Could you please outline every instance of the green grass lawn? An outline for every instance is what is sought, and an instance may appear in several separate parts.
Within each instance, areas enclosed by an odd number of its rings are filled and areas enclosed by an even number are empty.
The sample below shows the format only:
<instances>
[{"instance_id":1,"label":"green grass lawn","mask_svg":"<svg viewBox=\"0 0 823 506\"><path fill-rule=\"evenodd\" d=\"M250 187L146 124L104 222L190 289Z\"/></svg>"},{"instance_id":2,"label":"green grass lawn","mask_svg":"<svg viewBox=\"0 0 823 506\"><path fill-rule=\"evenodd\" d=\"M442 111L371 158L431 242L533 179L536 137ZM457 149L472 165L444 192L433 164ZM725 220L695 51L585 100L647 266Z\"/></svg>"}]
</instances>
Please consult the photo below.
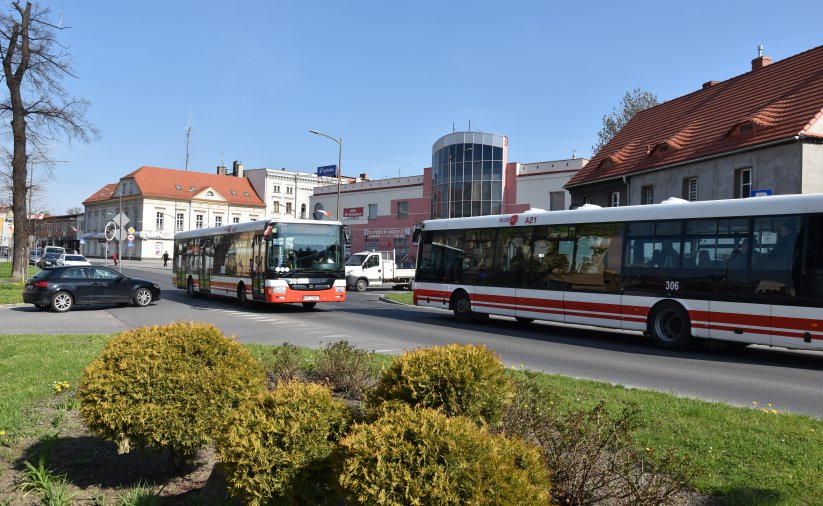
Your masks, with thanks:
<instances>
[{"instance_id":1,"label":"green grass lawn","mask_svg":"<svg viewBox=\"0 0 823 506\"><path fill-rule=\"evenodd\" d=\"M9 304L22 303L23 282L17 282L11 279L11 274L12 262L0 262L0 304ZM33 266L28 266L28 277L41 270Z\"/></svg>"},{"instance_id":2,"label":"green grass lawn","mask_svg":"<svg viewBox=\"0 0 823 506\"><path fill-rule=\"evenodd\" d=\"M596 382L553 375L537 374L535 380L546 384L556 395L555 403L561 410L591 407L603 399L610 408L617 409L625 402L641 407L640 425L635 435L639 445L658 451L671 448L690 456L699 473L694 484L701 492L722 496L729 504L818 504L823 492L823 422L803 416L772 411L768 404L743 408L682 398L664 393L632 389ZM6 432L0 441L35 435L39 429L34 408L54 395L53 382L67 381L75 388L83 369L97 355L110 337L101 335L7 335L0 338L0 431ZM269 345L249 345L252 354L259 358L270 352ZM304 357L311 358L315 353L305 349Z\"/></svg>"}]
</instances>

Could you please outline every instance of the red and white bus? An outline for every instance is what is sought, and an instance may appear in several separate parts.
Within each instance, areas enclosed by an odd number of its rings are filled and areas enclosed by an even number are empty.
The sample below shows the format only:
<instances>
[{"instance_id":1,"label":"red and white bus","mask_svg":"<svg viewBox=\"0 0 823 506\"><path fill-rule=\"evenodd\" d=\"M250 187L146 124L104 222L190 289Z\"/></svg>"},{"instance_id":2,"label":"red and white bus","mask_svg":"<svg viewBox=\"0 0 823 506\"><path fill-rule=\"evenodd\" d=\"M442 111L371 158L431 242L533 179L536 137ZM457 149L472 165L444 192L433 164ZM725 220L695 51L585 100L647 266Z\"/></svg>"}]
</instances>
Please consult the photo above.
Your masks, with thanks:
<instances>
[{"instance_id":1,"label":"red and white bus","mask_svg":"<svg viewBox=\"0 0 823 506\"><path fill-rule=\"evenodd\" d=\"M510 316L524 322L544 320L647 332L663 348L683 349L698 338L760 344L800 349L823 350L823 193L698 202L670 199L662 204L608 208L586 205L574 210L549 212L534 210L516 214L425 221L416 233L419 246L414 287L414 304L453 310L457 319L467 321L492 314Z\"/></svg>"},{"instance_id":2,"label":"red and white bus","mask_svg":"<svg viewBox=\"0 0 823 506\"><path fill-rule=\"evenodd\" d=\"M302 303L305 308L312 308L319 302L344 302L346 297L346 285L343 254L346 235L339 221L318 221L290 219L256 221L182 232L175 234L174 259L174 282L177 288L186 289L189 295L204 294L217 294L235 297L242 303L251 300L272 303Z\"/></svg>"}]
</instances>

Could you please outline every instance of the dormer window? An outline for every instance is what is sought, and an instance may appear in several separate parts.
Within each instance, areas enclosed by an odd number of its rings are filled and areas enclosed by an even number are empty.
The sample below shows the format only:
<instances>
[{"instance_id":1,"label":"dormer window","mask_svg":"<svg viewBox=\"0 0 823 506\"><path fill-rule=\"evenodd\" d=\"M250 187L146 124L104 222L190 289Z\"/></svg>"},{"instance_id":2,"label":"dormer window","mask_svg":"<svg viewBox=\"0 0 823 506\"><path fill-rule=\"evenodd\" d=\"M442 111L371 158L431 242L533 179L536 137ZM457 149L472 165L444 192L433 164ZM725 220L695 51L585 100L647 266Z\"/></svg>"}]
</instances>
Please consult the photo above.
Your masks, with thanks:
<instances>
[{"instance_id":1,"label":"dormer window","mask_svg":"<svg viewBox=\"0 0 823 506\"><path fill-rule=\"evenodd\" d=\"M196 191L196 188L193 186L189 186L189 191Z\"/></svg>"},{"instance_id":2,"label":"dormer window","mask_svg":"<svg viewBox=\"0 0 823 506\"><path fill-rule=\"evenodd\" d=\"M176 190L182 190L182 186L180 185L175 185Z\"/></svg>"},{"instance_id":3,"label":"dormer window","mask_svg":"<svg viewBox=\"0 0 823 506\"><path fill-rule=\"evenodd\" d=\"M245 191L247 192L244 192L244 196L249 197L250 197L250 196L249 192Z\"/></svg>"},{"instance_id":4,"label":"dormer window","mask_svg":"<svg viewBox=\"0 0 823 506\"><path fill-rule=\"evenodd\" d=\"M238 193L234 190L231 190L231 195L236 196L237 194Z\"/></svg>"},{"instance_id":5,"label":"dormer window","mask_svg":"<svg viewBox=\"0 0 823 506\"><path fill-rule=\"evenodd\" d=\"M206 196L214 197L212 196L214 196L214 192L212 191L207 191Z\"/></svg>"},{"instance_id":6,"label":"dormer window","mask_svg":"<svg viewBox=\"0 0 823 506\"><path fill-rule=\"evenodd\" d=\"M754 124L751 122L746 122L748 123L744 123L739 126L739 130L740 134L753 132L754 128Z\"/></svg>"},{"instance_id":7,"label":"dormer window","mask_svg":"<svg viewBox=\"0 0 823 506\"><path fill-rule=\"evenodd\" d=\"M612 159L607 157L603 160L602 160L598 166L598 169L608 168L612 166L613 164Z\"/></svg>"}]
</instances>

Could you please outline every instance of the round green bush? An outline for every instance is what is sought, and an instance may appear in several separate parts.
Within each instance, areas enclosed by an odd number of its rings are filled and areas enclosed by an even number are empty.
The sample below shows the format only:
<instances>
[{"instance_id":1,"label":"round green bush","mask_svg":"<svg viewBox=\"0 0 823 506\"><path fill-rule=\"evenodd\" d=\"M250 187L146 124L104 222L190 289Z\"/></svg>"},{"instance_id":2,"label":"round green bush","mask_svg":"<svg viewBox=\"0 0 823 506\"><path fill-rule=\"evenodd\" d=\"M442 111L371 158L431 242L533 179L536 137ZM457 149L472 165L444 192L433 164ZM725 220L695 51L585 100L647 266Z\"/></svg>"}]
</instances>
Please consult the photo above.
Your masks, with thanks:
<instances>
[{"instance_id":1,"label":"round green bush","mask_svg":"<svg viewBox=\"0 0 823 506\"><path fill-rule=\"evenodd\" d=\"M501 435L494 435L465 417L447 417L441 411L401 406L371 423L355 425L350 434L342 440L334 460L339 482L352 503L378 505L436 504L441 505L541 505L550 504L550 473L543 463L540 451L515 439L508 439Z\"/></svg>"},{"instance_id":2,"label":"round green bush","mask_svg":"<svg viewBox=\"0 0 823 506\"><path fill-rule=\"evenodd\" d=\"M241 346L212 325L180 322L169 325L138 328L115 336L105 347L99 357L86 367L77 392L82 419L89 429L104 438L118 442L121 452L126 452L135 444L151 448L170 450L172 454L190 455L210 442L221 421L242 401L265 390L265 374L261 365Z\"/></svg>"},{"instance_id":3,"label":"round green bush","mask_svg":"<svg viewBox=\"0 0 823 506\"><path fill-rule=\"evenodd\" d=\"M513 398L513 385L506 375L504 366L498 357L482 345L451 345L407 352L394 360L388 368L384 370L375 388L369 393L368 404L374 417L384 402L393 404L398 401L409 405L439 409L449 416L465 416L479 424L493 424L501 419L503 407Z\"/></svg>"},{"instance_id":4,"label":"round green bush","mask_svg":"<svg viewBox=\"0 0 823 506\"><path fill-rule=\"evenodd\" d=\"M225 468L228 486L232 494L253 505L275 502L290 504L321 504L333 495L330 491L334 482L331 476L330 455L335 443L350 424L350 411L343 401L333 398L328 387L309 383L288 382L280 384L274 391L246 401L228 417L223 433L216 440L217 450Z\"/></svg>"}]
</instances>

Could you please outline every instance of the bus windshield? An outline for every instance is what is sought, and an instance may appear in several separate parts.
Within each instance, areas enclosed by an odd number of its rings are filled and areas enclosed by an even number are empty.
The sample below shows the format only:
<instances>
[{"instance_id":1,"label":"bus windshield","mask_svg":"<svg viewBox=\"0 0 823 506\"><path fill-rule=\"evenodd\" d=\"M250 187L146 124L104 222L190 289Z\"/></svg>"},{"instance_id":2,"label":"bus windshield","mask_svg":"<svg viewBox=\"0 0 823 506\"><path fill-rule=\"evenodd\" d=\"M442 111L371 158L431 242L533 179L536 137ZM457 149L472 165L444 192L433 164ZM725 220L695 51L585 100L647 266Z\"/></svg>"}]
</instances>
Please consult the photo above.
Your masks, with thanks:
<instances>
[{"instance_id":1,"label":"bus windshield","mask_svg":"<svg viewBox=\"0 0 823 506\"><path fill-rule=\"evenodd\" d=\"M279 223L273 231L267 264L267 268L271 271L279 272L306 271L340 271L343 267L341 241L341 231L340 227L326 226L321 227L302 224Z\"/></svg>"}]
</instances>

